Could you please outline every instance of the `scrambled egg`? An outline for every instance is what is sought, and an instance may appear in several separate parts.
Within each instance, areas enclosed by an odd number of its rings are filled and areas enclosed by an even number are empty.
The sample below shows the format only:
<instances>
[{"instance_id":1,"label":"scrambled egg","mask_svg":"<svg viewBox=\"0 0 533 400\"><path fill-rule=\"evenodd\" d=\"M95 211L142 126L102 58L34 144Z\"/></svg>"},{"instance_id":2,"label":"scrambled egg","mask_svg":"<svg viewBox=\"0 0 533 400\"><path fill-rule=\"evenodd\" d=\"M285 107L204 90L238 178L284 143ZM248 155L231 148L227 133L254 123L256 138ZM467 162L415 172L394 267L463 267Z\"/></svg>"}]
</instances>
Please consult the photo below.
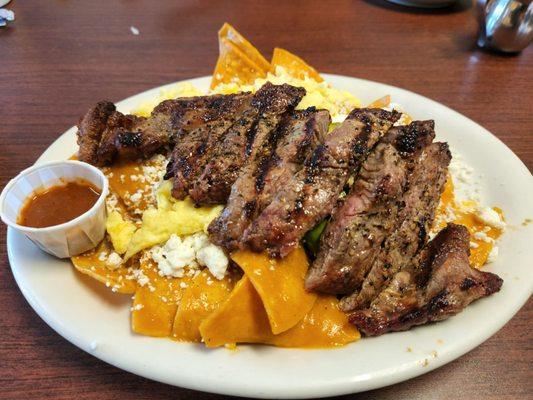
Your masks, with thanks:
<instances>
[{"instance_id":1,"label":"scrambled egg","mask_svg":"<svg viewBox=\"0 0 533 400\"><path fill-rule=\"evenodd\" d=\"M269 73L266 78L262 78L256 79L252 85L245 85L234 83L220 84L212 90L212 93L223 94L230 94L245 91L255 92L268 81L274 84L281 84L286 83L291 85L305 88L307 93L297 107L297 109L305 109L311 106L321 109L325 109L329 111L332 117L333 122L342 122L350 111L354 108L361 106L361 102L349 92L336 89L326 82L318 82L313 79L307 77L303 79L292 77L283 67L277 66L275 74Z\"/></svg>"},{"instance_id":2,"label":"scrambled egg","mask_svg":"<svg viewBox=\"0 0 533 400\"><path fill-rule=\"evenodd\" d=\"M122 254L126 252L129 243L134 234L137 229L136 225L132 222L128 220L124 220L121 214L117 210L108 213L106 224L106 229L110 237L113 247L117 253Z\"/></svg>"},{"instance_id":3,"label":"scrambled egg","mask_svg":"<svg viewBox=\"0 0 533 400\"><path fill-rule=\"evenodd\" d=\"M172 198L171 193L172 182L166 180L160 187L157 192L157 208L150 208L143 213L141 226L132 236L128 244L125 259L128 259L140 251L161 243L165 242L174 234L181 236L191 235L198 232L206 232L209 223L221 213L223 206L200 207L196 208L190 199L179 201Z\"/></svg>"}]
</instances>

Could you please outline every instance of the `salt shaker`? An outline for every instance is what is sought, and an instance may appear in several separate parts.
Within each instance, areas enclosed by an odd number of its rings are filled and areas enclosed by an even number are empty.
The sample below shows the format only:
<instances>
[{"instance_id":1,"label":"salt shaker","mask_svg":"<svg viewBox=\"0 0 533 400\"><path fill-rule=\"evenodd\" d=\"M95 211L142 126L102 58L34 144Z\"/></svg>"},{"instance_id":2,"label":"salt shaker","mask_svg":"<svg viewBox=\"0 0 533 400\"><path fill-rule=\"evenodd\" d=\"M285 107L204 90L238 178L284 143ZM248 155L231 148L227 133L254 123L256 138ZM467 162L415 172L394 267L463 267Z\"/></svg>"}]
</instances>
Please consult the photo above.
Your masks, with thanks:
<instances>
[{"instance_id":1,"label":"salt shaker","mask_svg":"<svg viewBox=\"0 0 533 400\"><path fill-rule=\"evenodd\" d=\"M510 53L519 52L526 48L531 42L533 38L533 5L532 0L477 0L477 11L480 28L478 43L479 47L484 47Z\"/></svg>"}]
</instances>

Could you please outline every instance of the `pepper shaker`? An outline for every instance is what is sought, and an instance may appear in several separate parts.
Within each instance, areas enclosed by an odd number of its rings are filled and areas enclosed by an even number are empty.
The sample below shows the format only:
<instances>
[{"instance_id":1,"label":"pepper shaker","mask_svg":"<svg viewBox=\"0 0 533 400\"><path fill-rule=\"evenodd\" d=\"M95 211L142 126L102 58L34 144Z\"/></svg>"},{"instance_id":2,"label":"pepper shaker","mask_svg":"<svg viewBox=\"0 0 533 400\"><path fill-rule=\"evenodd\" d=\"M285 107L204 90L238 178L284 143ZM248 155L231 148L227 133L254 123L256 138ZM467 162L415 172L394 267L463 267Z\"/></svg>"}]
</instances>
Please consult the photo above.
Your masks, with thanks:
<instances>
[{"instance_id":1,"label":"pepper shaker","mask_svg":"<svg viewBox=\"0 0 533 400\"><path fill-rule=\"evenodd\" d=\"M533 38L533 5L532 0L477 0L476 5L478 18L480 29L478 40L478 46L511 53L519 52L526 48L531 42Z\"/></svg>"}]
</instances>

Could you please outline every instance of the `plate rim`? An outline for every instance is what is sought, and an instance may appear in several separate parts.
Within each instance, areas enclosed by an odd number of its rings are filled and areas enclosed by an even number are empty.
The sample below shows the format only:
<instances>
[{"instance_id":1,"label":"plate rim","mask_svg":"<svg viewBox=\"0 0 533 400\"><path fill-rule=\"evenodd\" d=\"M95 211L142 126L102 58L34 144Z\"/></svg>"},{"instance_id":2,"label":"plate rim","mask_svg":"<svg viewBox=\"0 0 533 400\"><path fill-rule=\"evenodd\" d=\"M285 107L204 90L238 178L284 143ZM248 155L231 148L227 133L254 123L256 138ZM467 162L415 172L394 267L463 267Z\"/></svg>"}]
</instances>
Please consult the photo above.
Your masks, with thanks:
<instances>
[{"instance_id":1,"label":"plate rim","mask_svg":"<svg viewBox=\"0 0 533 400\"><path fill-rule=\"evenodd\" d=\"M163 378L155 373L130 366L125 366L102 353L96 353L78 336L74 335L53 316L44 309L32 293L27 290L15 265L17 264L13 242L14 232L11 227L7 229L7 249L10 266L16 282L23 295L34 310L53 330L75 346L109 364L126 371L153 380L176 386L207 392L240 396L249 396L265 398L279 397L304 398L330 396L359 392L387 386L419 376L442 366L465 354L481 344L498 331L510 320L527 301L533 290L533 278L529 283L529 294L525 291L521 299L513 304L511 317L489 329L475 335L471 334L461 348L457 346L443 356L433 361L425 368L412 368L409 364L402 370L386 369L378 376L364 380L344 380L321 383L319 388L312 386L295 390L275 390L271 391L243 390L238 385L225 383L217 387L210 387L199 381L186 381L181 377L174 376L172 380ZM518 156L511 151L501 140L482 126L466 116L441 103L406 89L375 81L336 74L322 74L326 78L355 80L387 88L392 88L408 96L414 96L435 106L444 107L446 112L452 114L454 118L459 116L474 124L493 140L497 141L499 145L521 165L522 169L521 173L529 173L528 169ZM151 92L155 93L167 87L181 83L208 80L210 75L196 78L185 79L146 90L123 99L116 104L128 103L138 96L146 96ZM35 164L43 162L51 148L58 145L59 140L63 140L75 130L74 126L68 129L49 145L37 160ZM279 351L294 351L295 349L275 349Z\"/></svg>"}]
</instances>

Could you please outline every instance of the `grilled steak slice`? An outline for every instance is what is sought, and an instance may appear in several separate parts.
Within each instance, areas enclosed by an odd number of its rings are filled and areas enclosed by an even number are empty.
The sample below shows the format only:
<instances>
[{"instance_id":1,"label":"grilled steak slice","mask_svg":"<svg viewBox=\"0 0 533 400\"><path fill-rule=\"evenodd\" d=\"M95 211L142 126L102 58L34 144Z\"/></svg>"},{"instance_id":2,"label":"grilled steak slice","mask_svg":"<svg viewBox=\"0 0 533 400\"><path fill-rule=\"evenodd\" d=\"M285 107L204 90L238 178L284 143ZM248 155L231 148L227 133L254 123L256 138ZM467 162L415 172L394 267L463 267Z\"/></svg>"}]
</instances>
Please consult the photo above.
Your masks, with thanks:
<instances>
[{"instance_id":1,"label":"grilled steak slice","mask_svg":"<svg viewBox=\"0 0 533 400\"><path fill-rule=\"evenodd\" d=\"M344 122L327 136L325 142L317 147L311 155L306 159L304 167L286 182L271 202L256 219L245 232L243 238L256 252L268 249L271 254L283 257L296 247L304 234L320 221L329 215L350 175L357 170L369 151L400 116L396 111L390 112L379 109L354 109Z\"/></svg>"},{"instance_id":2,"label":"grilled steak slice","mask_svg":"<svg viewBox=\"0 0 533 400\"><path fill-rule=\"evenodd\" d=\"M218 109L212 105L228 96L218 95L175 99L161 102L153 111L149 118L139 117L132 115L125 115L117 111L113 103L107 102L100 102L88 111L78 126L79 160L100 166L110 163L117 157L127 157L131 158L148 157L170 144L175 143L177 131L188 131L187 126L192 126L196 116L206 114L205 109L210 105L213 110Z\"/></svg>"},{"instance_id":3,"label":"grilled steak slice","mask_svg":"<svg viewBox=\"0 0 533 400\"><path fill-rule=\"evenodd\" d=\"M355 312L349 315L349 320L368 336L375 336L391 331L400 331L429 322L444 320L460 312L474 300L490 295L500 290L503 280L495 274L471 268L469 264L469 233L465 226L450 224L432 240L421 254L420 264L406 268L396 274L387 288L373 301L368 309Z\"/></svg>"},{"instance_id":4,"label":"grilled steak slice","mask_svg":"<svg viewBox=\"0 0 533 400\"><path fill-rule=\"evenodd\" d=\"M351 191L335 211L321 238L320 249L316 259L310 268L305 283L307 289L329 293L340 294L349 293L359 288L375 259L386 236L395 228L401 206L401 197L406 187L409 173L422 148L430 144L434 137L433 121L414 122L408 126L393 127L381 140L365 161Z\"/></svg>"},{"instance_id":5,"label":"grilled steak slice","mask_svg":"<svg viewBox=\"0 0 533 400\"><path fill-rule=\"evenodd\" d=\"M77 140L79 146L78 157L79 160L95 165L100 165L97 152L101 142L102 135L106 129L109 117L114 113L116 109L113 103L106 101L102 101L98 103L87 112L78 125Z\"/></svg>"},{"instance_id":6,"label":"grilled steak slice","mask_svg":"<svg viewBox=\"0 0 533 400\"><path fill-rule=\"evenodd\" d=\"M198 177L208 161L218 142L226 131L250 106L252 95L248 93L244 94L206 97L204 102L193 109L186 111L181 118L181 123L177 133L176 144L172 152L170 161L167 167L166 178L174 177L172 195L180 200L186 197L194 179Z\"/></svg>"},{"instance_id":7,"label":"grilled steak slice","mask_svg":"<svg viewBox=\"0 0 533 400\"><path fill-rule=\"evenodd\" d=\"M434 219L435 211L440 199L446 179L447 170L451 157L447 144L443 143L433 143L425 149L415 164L412 172L408 181L408 188L403 197L403 201L405 205L399 213L399 226L385 241L370 271L364 281L360 291L342 299L340 306L345 312L367 307L388 281L395 273L412 263L412 259L421 249L427 241L427 234Z\"/></svg>"},{"instance_id":8,"label":"grilled steak slice","mask_svg":"<svg viewBox=\"0 0 533 400\"><path fill-rule=\"evenodd\" d=\"M145 153L152 154L162 147L166 144L166 140L161 141L159 135L152 137L149 135L144 135L139 132L138 128L145 120L145 118L132 115L125 115L120 112L114 111L107 120L106 127L102 133L100 143L96 153L99 165L107 164L117 157L123 157L128 158L141 157Z\"/></svg>"},{"instance_id":9,"label":"grilled steak slice","mask_svg":"<svg viewBox=\"0 0 533 400\"><path fill-rule=\"evenodd\" d=\"M198 177L189 193L197 205L214 204L221 204L225 203L230 193L231 187L236 180L242 168L248 159L254 159L256 153L269 136L272 130L276 129L284 114L293 110L305 94L305 89L291 86L286 84L280 85L274 85L266 82L254 95L250 106L225 134L221 142L214 150L202 174Z\"/></svg>"},{"instance_id":10,"label":"grilled steak slice","mask_svg":"<svg viewBox=\"0 0 533 400\"><path fill-rule=\"evenodd\" d=\"M254 217L268 205L274 195L282 186L302 165L305 158L322 140L327 131L331 118L326 110L317 111L313 108L302 111L296 111L285 119L258 151L254 159L246 165L232 187L227 205L221 215L210 224L209 231L211 240L216 244L222 246L231 251L239 247L242 234Z\"/></svg>"}]
</instances>

